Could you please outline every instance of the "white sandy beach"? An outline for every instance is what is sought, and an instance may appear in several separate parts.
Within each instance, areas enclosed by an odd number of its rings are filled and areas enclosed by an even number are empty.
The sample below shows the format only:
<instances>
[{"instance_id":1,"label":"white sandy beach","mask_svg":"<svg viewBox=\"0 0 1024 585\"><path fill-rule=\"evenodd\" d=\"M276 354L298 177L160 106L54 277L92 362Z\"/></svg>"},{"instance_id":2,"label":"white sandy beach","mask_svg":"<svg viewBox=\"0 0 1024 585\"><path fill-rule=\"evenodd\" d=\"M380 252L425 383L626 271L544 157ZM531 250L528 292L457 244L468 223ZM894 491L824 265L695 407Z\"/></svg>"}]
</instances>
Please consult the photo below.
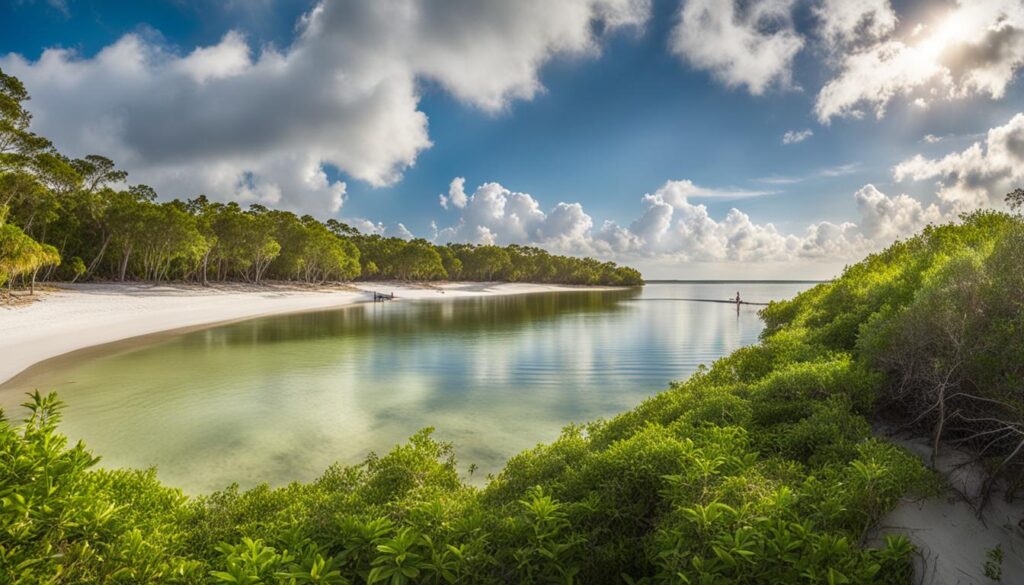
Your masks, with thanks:
<instances>
[{"instance_id":1,"label":"white sandy beach","mask_svg":"<svg viewBox=\"0 0 1024 585\"><path fill-rule=\"evenodd\" d=\"M418 286L405 283L373 282L335 288L306 288L288 285L249 286L245 285L222 285L205 288L193 285L105 284L62 285L60 290L43 293L37 302L9 307L0 306L0 384L36 363L76 350L158 332L267 315L331 308L372 300L372 291L395 295L397 301L403 300L522 294L527 293L576 290L581 287L519 283L443 283Z\"/></svg>"}]
</instances>

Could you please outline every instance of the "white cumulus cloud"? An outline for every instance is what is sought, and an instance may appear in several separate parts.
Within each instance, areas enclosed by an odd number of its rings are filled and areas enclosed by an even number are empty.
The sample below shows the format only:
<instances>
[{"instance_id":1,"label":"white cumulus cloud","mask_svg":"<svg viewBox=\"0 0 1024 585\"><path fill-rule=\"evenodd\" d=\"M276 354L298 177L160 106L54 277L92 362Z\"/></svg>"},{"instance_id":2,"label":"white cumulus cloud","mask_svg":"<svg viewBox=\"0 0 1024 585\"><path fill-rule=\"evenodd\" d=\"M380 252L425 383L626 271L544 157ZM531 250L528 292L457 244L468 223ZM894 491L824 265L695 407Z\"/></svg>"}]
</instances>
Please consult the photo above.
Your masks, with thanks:
<instances>
[{"instance_id":1,"label":"white cumulus cloud","mask_svg":"<svg viewBox=\"0 0 1024 585\"><path fill-rule=\"evenodd\" d=\"M989 130L983 142L976 142L962 152L954 152L936 160L917 155L898 164L893 171L896 181L918 181L933 179L939 183L938 195L940 203L948 213L973 210L982 207L1001 206L1006 193L1024 183L1024 113L1019 113L1005 124Z\"/></svg>"},{"instance_id":2,"label":"white cumulus cloud","mask_svg":"<svg viewBox=\"0 0 1024 585\"><path fill-rule=\"evenodd\" d=\"M448 195L441 194L439 197L440 203L443 208L448 209L450 205L456 208L462 208L466 206L468 200L464 188L465 182L465 178L461 177L457 177L450 182Z\"/></svg>"},{"instance_id":3,"label":"white cumulus cloud","mask_svg":"<svg viewBox=\"0 0 1024 585\"><path fill-rule=\"evenodd\" d=\"M793 28L791 17L794 0L683 0L678 22L672 33L670 50L695 68L709 71L729 87L745 86L753 95L761 94L774 85L785 88L791 84L793 58L804 46L804 40Z\"/></svg>"},{"instance_id":4,"label":"white cumulus cloud","mask_svg":"<svg viewBox=\"0 0 1024 585\"><path fill-rule=\"evenodd\" d=\"M438 231L437 238L442 241L466 241L489 244L500 243L542 244L558 250L579 250L592 226L592 220L579 203L560 203L547 212L543 211L538 201L529 194L511 191L494 182L481 185L470 195L463 194L464 202L460 207L460 216L456 224ZM460 191L464 182L464 178L458 185Z\"/></svg>"},{"instance_id":5,"label":"white cumulus cloud","mask_svg":"<svg viewBox=\"0 0 1024 585\"><path fill-rule=\"evenodd\" d=\"M462 241L486 244L519 244L538 245L559 253L598 255L626 262L649 260L665 265L708 262L745 263L812 261L850 261L881 248L898 238L912 235L928 224L948 220L950 215L907 195L888 196L869 183L852 195L860 218L859 223L822 221L808 225L802 232L785 233L771 223L758 223L741 210L733 208L720 218L713 217L706 205L691 202L688 194L703 189L686 180L666 181L658 190L641 196L638 216L626 226L607 220L598 227L579 203L559 203L546 212L533 195L512 191L497 183L484 183L469 195L465 207L448 209L459 213L454 225L435 231L434 238L439 241Z\"/></svg>"},{"instance_id":6,"label":"white cumulus cloud","mask_svg":"<svg viewBox=\"0 0 1024 585\"><path fill-rule=\"evenodd\" d=\"M867 184L854 194L861 217L860 228L862 234L867 238L884 244L901 237L913 234L929 224L940 223L946 218L935 204L925 206L921 201L904 194L890 198L871 184Z\"/></svg>"},{"instance_id":7,"label":"white cumulus cloud","mask_svg":"<svg viewBox=\"0 0 1024 585\"><path fill-rule=\"evenodd\" d=\"M771 223L758 224L739 209L733 208L721 219L713 218L705 205L692 203L677 193L677 181L668 181L661 188L641 198L641 215L626 228L607 223L594 238L593 247L599 250L606 250L621 256L654 257L671 262L711 262L715 261L754 262L825 258L831 259L853 257L866 248L863 239L857 236L851 224L833 225L826 222L809 226L805 234L784 234Z\"/></svg>"}]
</instances>

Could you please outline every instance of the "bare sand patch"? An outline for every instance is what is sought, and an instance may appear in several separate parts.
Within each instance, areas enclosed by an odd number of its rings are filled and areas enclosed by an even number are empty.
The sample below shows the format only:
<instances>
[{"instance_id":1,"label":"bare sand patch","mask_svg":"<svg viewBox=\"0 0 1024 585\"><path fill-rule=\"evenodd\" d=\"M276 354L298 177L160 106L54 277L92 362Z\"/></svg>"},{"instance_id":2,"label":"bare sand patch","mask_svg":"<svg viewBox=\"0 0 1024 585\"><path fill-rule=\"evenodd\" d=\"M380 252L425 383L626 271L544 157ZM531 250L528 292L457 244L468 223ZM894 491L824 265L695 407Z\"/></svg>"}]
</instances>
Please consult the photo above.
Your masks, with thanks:
<instances>
[{"instance_id":1,"label":"bare sand patch","mask_svg":"<svg viewBox=\"0 0 1024 585\"><path fill-rule=\"evenodd\" d=\"M1024 582L1024 501L1007 502L1003 491L997 489L979 515L978 510L984 477L982 468L969 453L945 445L936 459L935 467L947 484L945 492L937 496L902 502L881 520L873 535L873 542L878 543L888 534L904 534L917 546L919 554L915 560L916 582L929 585L986 585L998 583L1019 584ZM878 433L929 462L931 454L931 444L928 438L906 438L887 429L881 429ZM1001 580L996 582L985 575L985 564L989 560L988 553L998 547L1002 551Z\"/></svg>"}]
</instances>

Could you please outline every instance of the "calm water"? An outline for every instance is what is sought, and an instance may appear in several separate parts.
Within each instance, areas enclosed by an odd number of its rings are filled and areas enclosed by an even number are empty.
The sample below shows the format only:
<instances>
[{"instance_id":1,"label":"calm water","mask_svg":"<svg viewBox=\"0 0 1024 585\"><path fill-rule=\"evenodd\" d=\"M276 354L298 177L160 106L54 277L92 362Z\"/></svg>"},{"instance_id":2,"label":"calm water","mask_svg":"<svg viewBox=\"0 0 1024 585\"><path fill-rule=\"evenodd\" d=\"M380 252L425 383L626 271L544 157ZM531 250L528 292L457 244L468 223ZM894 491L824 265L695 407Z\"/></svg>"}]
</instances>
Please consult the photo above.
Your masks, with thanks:
<instances>
[{"instance_id":1,"label":"calm water","mask_svg":"<svg viewBox=\"0 0 1024 585\"><path fill-rule=\"evenodd\" d=\"M746 301L785 299L812 285L798 283L672 283L625 291L547 293L519 296L359 305L336 310L255 319L193 332L132 340L48 364L0 387L0 405L10 411L31 388L58 391L67 404L62 430L74 439L80 438L110 466L157 467L162 480L193 493L211 491L235 482L247 487L263 481L276 485L315 478L332 462L357 463L370 451L382 453L423 427L434 426L437 437L454 442L462 469L475 462L481 474L498 470L509 455L555 438L564 425L619 413L694 371L700 365L756 341L762 327L754 306L737 311L734 305L666 300L689 298L724 299L740 288Z\"/></svg>"}]
</instances>

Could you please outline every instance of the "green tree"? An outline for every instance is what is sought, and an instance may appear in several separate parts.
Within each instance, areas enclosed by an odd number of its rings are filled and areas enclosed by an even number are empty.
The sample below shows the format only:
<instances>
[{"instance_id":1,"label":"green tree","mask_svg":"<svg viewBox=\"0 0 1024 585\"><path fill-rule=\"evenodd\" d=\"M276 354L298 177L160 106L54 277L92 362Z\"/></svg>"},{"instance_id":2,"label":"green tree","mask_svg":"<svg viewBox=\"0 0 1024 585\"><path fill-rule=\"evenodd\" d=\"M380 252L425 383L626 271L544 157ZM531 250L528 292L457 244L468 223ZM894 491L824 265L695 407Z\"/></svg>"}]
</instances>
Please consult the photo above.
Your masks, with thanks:
<instances>
[{"instance_id":1,"label":"green tree","mask_svg":"<svg viewBox=\"0 0 1024 585\"><path fill-rule=\"evenodd\" d=\"M404 280L429 280L442 279L447 277L440 255L434 247L424 240L414 240L405 244L396 255L392 264L395 277Z\"/></svg>"},{"instance_id":2,"label":"green tree","mask_svg":"<svg viewBox=\"0 0 1024 585\"><path fill-rule=\"evenodd\" d=\"M1024 211L1024 189L1018 188L1012 191L1005 196L1005 200L1009 207L1014 211Z\"/></svg>"},{"instance_id":3,"label":"green tree","mask_svg":"<svg viewBox=\"0 0 1024 585\"><path fill-rule=\"evenodd\" d=\"M9 296L14 279L20 276L30 275L30 294L34 294L34 287L37 274L40 268L50 265L56 265L60 263L60 257L54 246L38 243L17 227L6 222L7 210L6 206L0 206L0 286L7 283Z\"/></svg>"},{"instance_id":4,"label":"green tree","mask_svg":"<svg viewBox=\"0 0 1024 585\"><path fill-rule=\"evenodd\" d=\"M499 247L487 245L466 249L461 257L464 273L474 280L496 280L504 276L513 266L508 252Z\"/></svg>"}]
</instances>

